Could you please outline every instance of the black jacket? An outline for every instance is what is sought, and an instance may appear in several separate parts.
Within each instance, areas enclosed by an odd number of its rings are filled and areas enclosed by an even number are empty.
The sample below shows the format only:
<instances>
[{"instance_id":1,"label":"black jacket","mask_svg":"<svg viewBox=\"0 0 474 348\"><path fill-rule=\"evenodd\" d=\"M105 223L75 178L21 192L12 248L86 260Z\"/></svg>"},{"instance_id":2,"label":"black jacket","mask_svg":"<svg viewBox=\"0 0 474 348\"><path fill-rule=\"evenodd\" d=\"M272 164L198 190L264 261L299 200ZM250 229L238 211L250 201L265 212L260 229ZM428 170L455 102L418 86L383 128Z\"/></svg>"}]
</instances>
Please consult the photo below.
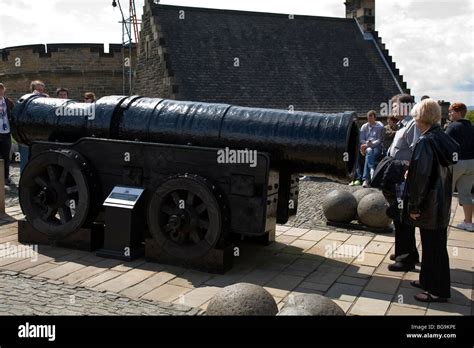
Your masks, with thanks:
<instances>
[{"instance_id":1,"label":"black jacket","mask_svg":"<svg viewBox=\"0 0 474 348\"><path fill-rule=\"evenodd\" d=\"M460 147L461 147L459 156L459 160L467 160L474 159L474 127L469 120L465 119L461 119L451 123L447 128L446 133L459 143Z\"/></svg>"},{"instance_id":2,"label":"black jacket","mask_svg":"<svg viewBox=\"0 0 474 348\"><path fill-rule=\"evenodd\" d=\"M404 195L404 201L403 218L418 227L431 230L445 228L449 225L452 191L452 165L455 164L456 157L460 150L459 144L448 135L444 133L439 125L435 125L431 129L421 136L415 147L411 160ZM410 218L410 213L417 213L421 215L416 221Z\"/></svg>"},{"instance_id":3,"label":"black jacket","mask_svg":"<svg viewBox=\"0 0 474 348\"><path fill-rule=\"evenodd\" d=\"M12 118L12 114L14 106L14 102L9 98L5 96L4 95L4 99L7 106L7 116L9 120L10 122Z\"/></svg>"}]
</instances>

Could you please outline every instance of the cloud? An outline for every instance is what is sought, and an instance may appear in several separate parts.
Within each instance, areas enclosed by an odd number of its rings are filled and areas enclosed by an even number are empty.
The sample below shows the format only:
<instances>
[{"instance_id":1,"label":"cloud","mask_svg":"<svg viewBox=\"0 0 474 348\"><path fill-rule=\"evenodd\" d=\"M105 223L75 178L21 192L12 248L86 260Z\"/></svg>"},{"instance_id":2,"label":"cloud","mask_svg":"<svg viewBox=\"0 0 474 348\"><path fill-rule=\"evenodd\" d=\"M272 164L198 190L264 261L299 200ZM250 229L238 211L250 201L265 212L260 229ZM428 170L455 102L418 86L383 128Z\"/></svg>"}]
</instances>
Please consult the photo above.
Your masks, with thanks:
<instances>
[{"instance_id":1,"label":"cloud","mask_svg":"<svg viewBox=\"0 0 474 348\"><path fill-rule=\"evenodd\" d=\"M457 0L447 1L433 0L429 1L421 0L408 0L401 2L381 2L377 9L377 29L382 37L413 93L418 97L426 94L436 99L454 101L463 101L469 104L474 104L474 94L472 89L459 87L468 85L474 78L474 23L473 19L474 7L474 1Z\"/></svg>"}]
</instances>

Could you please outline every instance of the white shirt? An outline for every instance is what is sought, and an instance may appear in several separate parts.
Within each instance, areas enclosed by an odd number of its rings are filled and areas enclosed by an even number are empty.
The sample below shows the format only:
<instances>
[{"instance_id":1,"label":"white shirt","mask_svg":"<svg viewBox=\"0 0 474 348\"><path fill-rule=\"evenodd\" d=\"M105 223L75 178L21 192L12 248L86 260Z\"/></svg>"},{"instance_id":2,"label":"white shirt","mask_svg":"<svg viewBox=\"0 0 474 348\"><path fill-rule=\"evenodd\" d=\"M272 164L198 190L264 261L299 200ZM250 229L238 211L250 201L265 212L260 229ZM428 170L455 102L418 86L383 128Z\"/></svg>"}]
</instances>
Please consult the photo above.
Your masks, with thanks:
<instances>
[{"instance_id":1,"label":"white shirt","mask_svg":"<svg viewBox=\"0 0 474 348\"><path fill-rule=\"evenodd\" d=\"M406 118L400 121L402 126L396 133L393 140L391 147L389 148L388 155L393 158L397 160L403 160L410 161L412 153L420 135L420 132L417 128L414 120L411 116L407 116Z\"/></svg>"}]
</instances>

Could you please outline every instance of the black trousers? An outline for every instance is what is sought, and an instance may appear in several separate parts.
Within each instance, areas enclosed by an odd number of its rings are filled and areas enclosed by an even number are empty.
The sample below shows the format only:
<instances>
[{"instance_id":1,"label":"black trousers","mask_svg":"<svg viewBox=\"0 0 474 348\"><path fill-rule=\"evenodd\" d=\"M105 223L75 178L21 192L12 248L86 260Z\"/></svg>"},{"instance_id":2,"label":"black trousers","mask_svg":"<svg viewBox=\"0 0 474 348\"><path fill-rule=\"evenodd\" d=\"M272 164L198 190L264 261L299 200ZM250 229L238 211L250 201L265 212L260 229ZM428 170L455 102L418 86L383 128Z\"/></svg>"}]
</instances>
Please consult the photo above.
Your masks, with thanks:
<instances>
[{"instance_id":1,"label":"black trousers","mask_svg":"<svg viewBox=\"0 0 474 348\"><path fill-rule=\"evenodd\" d=\"M395 251L396 261L408 264L419 263L419 254L416 246L415 231L415 227L402 221L397 213L398 217L394 218L395 234Z\"/></svg>"},{"instance_id":2,"label":"black trousers","mask_svg":"<svg viewBox=\"0 0 474 348\"><path fill-rule=\"evenodd\" d=\"M11 135L10 133L8 134L0 134L0 156L4 161L4 169L5 179L9 178L10 158L11 144L12 146L11 139Z\"/></svg>"},{"instance_id":3,"label":"black trousers","mask_svg":"<svg viewBox=\"0 0 474 348\"><path fill-rule=\"evenodd\" d=\"M450 297L450 275L449 258L447 248L447 228L442 228L444 229L432 230L420 229L421 233L422 249L422 260L420 276L420 283L425 290L431 294L439 297L448 298Z\"/></svg>"}]
</instances>

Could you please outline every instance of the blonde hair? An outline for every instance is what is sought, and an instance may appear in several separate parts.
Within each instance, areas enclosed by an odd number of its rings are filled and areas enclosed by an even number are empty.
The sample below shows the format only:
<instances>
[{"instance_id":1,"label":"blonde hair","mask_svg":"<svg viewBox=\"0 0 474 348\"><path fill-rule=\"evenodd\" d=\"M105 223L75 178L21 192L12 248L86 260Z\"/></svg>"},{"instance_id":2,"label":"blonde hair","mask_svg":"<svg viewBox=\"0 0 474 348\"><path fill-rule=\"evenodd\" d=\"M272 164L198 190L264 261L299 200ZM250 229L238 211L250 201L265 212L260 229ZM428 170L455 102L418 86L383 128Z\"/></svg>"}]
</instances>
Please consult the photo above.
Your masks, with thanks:
<instances>
[{"instance_id":1,"label":"blonde hair","mask_svg":"<svg viewBox=\"0 0 474 348\"><path fill-rule=\"evenodd\" d=\"M414 109L412 111L412 115L416 121L417 120L428 125L432 125L438 123L440 123L441 119L441 108L436 100L430 99L426 99L415 105Z\"/></svg>"}]
</instances>

